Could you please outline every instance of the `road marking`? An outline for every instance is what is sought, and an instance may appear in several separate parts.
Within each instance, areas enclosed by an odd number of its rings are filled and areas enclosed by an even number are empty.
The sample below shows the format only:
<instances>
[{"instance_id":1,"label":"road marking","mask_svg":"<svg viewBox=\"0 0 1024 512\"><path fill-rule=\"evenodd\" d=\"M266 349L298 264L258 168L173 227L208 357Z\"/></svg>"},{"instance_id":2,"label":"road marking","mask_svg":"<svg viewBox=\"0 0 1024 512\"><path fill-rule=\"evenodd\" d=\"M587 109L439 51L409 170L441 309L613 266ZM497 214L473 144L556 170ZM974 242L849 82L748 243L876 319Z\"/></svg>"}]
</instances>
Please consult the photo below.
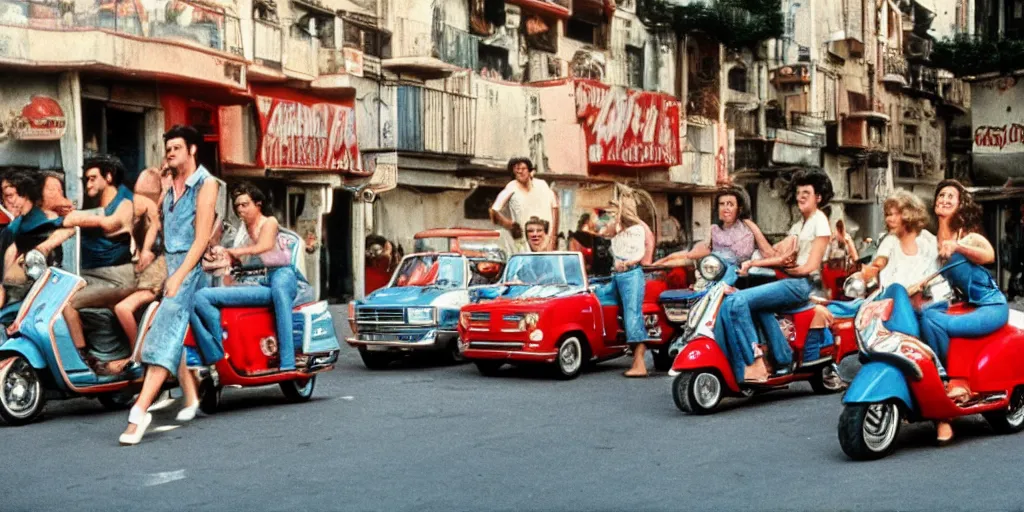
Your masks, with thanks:
<instances>
[{"instance_id":1,"label":"road marking","mask_svg":"<svg viewBox=\"0 0 1024 512\"><path fill-rule=\"evenodd\" d=\"M353 396L341 396L343 397L339 397L343 400L351 401L355 399L354 398Z\"/></svg>"},{"instance_id":2,"label":"road marking","mask_svg":"<svg viewBox=\"0 0 1024 512\"><path fill-rule=\"evenodd\" d=\"M183 469L167 472L160 472L146 475L145 487L161 485L176 481L185 479L185 470Z\"/></svg>"}]
</instances>

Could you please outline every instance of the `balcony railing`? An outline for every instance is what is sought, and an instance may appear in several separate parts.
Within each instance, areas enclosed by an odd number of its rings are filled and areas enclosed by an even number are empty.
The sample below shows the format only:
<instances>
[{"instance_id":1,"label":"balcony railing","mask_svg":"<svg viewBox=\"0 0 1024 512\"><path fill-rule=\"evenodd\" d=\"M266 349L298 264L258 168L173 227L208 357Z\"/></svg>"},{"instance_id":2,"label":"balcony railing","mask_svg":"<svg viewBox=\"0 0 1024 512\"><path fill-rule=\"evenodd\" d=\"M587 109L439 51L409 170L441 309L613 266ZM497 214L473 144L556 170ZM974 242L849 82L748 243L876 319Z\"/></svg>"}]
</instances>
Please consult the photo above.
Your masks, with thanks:
<instances>
[{"instance_id":1,"label":"balcony railing","mask_svg":"<svg viewBox=\"0 0 1024 512\"><path fill-rule=\"evenodd\" d=\"M908 87L913 90L937 96L940 94L938 73L934 68L923 66L912 66L908 73Z\"/></svg>"},{"instance_id":2,"label":"balcony railing","mask_svg":"<svg viewBox=\"0 0 1024 512\"><path fill-rule=\"evenodd\" d=\"M753 138L758 136L758 119L756 111L747 111L735 108L726 108L726 118L727 126L735 130L735 136L740 139Z\"/></svg>"},{"instance_id":3,"label":"balcony railing","mask_svg":"<svg viewBox=\"0 0 1024 512\"><path fill-rule=\"evenodd\" d=\"M416 86L404 85L397 88L397 149L403 151L464 155L473 155L475 148L475 98L469 96Z\"/></svg>"},{"instance_id":4,"label":"balcony railing","mask_svg":"<svg viewBox=\"0 0 1024 512\"><path fill-rule=\"evenodd\" d=\"M392 54L394 58L422 57L438 59L449 64L468 69L475 69L479 58L478 45L480 38L465 31L443 24L432 25L398 17L392 42Z\"/></svg>"},{"instance_id":5,"label":"balcony railing","mask_svg":"<svg viewBox=\"0 0 1024 512\"><path fill-rule=\"evenodd\" d=\"M790 127L795 130L800 130L821 133L825 133L825 112L806 112L794 111L790 113L791 118Z\"/></svg>"},{"instance_id":6,"label":"balcony railing","mask_svg":"<svg viewBox=\"0 0 1024 512\"><path fill-rule=\"evenodd\" d=\"M253 35L254 39L253 43L254 59L256 63L276 69L280 69L282 64L283 46L283 32L281 28L278 24L263 20L255 19L253 22Z\"/></svg>"},{"instance_id":7,"label":"balcony railing","mask_svg":"<svg viewBox=\"0 0 1024 512\"><path fill-rule=\"evenodd\" d=\"M903 85L907 85L907 73L908 71L907 60L899 50L890 48L882 55L883 65L883 72L882 81Z\"/></svg>"},{"instance_id":8,"label":"balcony railing","mask_svg":"<svg viewBox=\"0 0 1024 512\"><path fill-rule=\"evenodd\" d=\"M284 66L283 67L287 70L311 76L316 76L318 69L319 47L319 39L301 32L295 32L294 29L286 41L286 50Z\"/></svg>"},{"instance_id":9,"label":"balcony railing","mask_svg":"<svg viewBox=\"0 0 1024 512\"><path fill-rule=\"evenodd\" d=\"M961 80L953 78L940 78L939 83L940 95L947 104L959 107L966 107L968 99L968 89L965 83Z\"/></svg>"},{"instance_id":10,"label":"balcony railing","mask_svg":"<svg viewBox=\"0 0 1024 512\"><path fill-rule=\"evenodd\" d=\"M142 9L138 3L103 0L96 2L83 2L60 3L53 1L0 0L0 12L4 13L0 24L51 29L100 29L147 38L178 41L237 55L242 55L242 44L239 19L219 8L204 5L186 0L173 0L153 9Z\"/></svg>"}]
</instances>

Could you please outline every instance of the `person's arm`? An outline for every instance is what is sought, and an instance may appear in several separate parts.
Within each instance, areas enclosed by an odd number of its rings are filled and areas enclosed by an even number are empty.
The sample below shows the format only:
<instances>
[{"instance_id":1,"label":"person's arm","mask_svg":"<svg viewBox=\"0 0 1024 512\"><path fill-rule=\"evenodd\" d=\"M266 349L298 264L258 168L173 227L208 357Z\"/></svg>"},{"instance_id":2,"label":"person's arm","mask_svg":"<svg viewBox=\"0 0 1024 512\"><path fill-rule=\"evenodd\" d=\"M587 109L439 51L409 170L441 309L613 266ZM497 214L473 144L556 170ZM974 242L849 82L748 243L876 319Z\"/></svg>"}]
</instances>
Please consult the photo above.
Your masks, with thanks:
<instances>
[{"instance_id":1,"label":"person's arm","mask_svg":"<svg viewBox=\"0 0 1024 512\"><path fill-rule=\"evenodd\" d=\"M243 256L256 255L272 250L276 246L279 230L279 225L277 219L273 217L269 217L265 224L261 229L257 239L253 244L243 247L238 247L226 249L226 252L236 260Z\"/></svg>"},{"instance_id":2,"label":"person's arm","mask_svg":"<svg viewBox=\"0 0 1024 512\"><path fill-rule=\"evenodd\" d=\"M888 262L888 258L884 256L878 256L871 263L863 267L860 273L865 281L869 281L878 276L881 270L885 268Z\"/></svg>"},{"instance_id":3,"label":"person's arm","mask_svg":"<svg viewBox=\"0 0 1024 512\"><path fill-rule=\"evenodd\" d=\"M45 255L49 255L54 250L76 234L74 228L62 228L56 230L45 240L34 248Z\"/></svg>"},{"instance_id":4,"label":"person's arm","mask_svg":"<svg viewBox=\"0 0 1024 512\"><path fill-rule=\"evenodd\" d=\"M857 250L856 246L852 238L847 235L844 239L847 249L849 256L853 261L859 260L859 254Z\"/></svg>"},{"instance_id":5,"label":"person's arm","mask_svg":"<svg viewBox=\"0 0 1024 512\"><path fill-rule=\"evenodd\" d=\"M216 180L210 179L205 181L199 192L196 203L195 238L182 263L174 273L166 280L164 293L165 297L174 297L178 292L185 278L195 267L207 249L214 229L215 212L219 186Z\"/></svg>"},{"instance_id":6,"label":"person's arm","mask_svg":"<svg viewBox=\"0 0 1024 512\"><path fill-rule=\"evenodd\" d=\"M98 228L103 230L104 234L112 234L125 230L127 226L130 226L133 218L133 206L131 201L123 200L112 215L99 215L87 214L80 212L72 212L65 217L63 223L64 227Z\"/></svg>"},{"instance_id":7,"label":"person's arm","mask_svg":"<svg viewBox=\"0 0 1024 512\"><path fill-rule=\"evenodd\" d=\"M990 242L983 236L977 233L971 233L960 240L955 246L955 251L963 255L971 262L980 265L987 265L995 262L995 252Z\"/></svg>"},{"instance_id":8,"label":"person's arm","mask_svg":"<svg viewBox=\"0 0 1024 512\"><path fill-rule=\"evenodd\" d=\"M655 237L653 231L645 224L643 224L645 231L645 249L641 264L646 265L652 265L656 248Z\"/></svg>"},{"instance_id":9,"label":"person's arm","mask_svg":"<svg viewBox=\"0 0 1024 512\"><path fill-rule=\"evenodd\" d=\"M510 183L499 194L492 205L489 211L490 218L493 223L507 229L512 229L514 222L510 219L504 216L501 212L505 207L511 197L513 191L511 187L515 183Z\"/></svg>"},{"instance_id":10,"label":"person's arm","mask_svg":"<svg viewBox=\"0 0 1024 512\"><path fill-rule=\"evenodd\" d=\"M742 221L749 228L753 234L756 247L764 258L769 258L777 256L774 249L755 222L750 219L746 219Z\"/></svg>"},{"instance_id":11,"label":"person's arm","mask_svg":"<svg viewBox=\"0 0 1024 512\"><path fill-rule=\"evenodd\" d=\"M557 235L559 232L559 205L556 194L551 190L552 203L551 206L551 212L552 218L550 230L552 240L550 246L550 250L557 250Z\"/></svg>"},{"instance_id":12,"label":"person's arm","mask_svg":"<svg viewBox=\"0 0 1024 512\"><path fill-rule=\"evenodd\" d=\"M829 240L829 236L817 236L814 241L807 261L803 264L791 269L787 270L788 274L794 276L806 276L820 270L825 250L828 246Z\"/></svg>"},{"instance_id":13,"label":"person's arm","mask_svg":"<svg viewBox=\"0 0 1024 512\"><path fill-rule=\"evenodd\" d=\"M161 222L157 205L150 198L143 196L136 196L135 200L136 202L137 214L141 217L145 217L147 223L143 241L139 253L139 257L136 270L140 271L148 266L156 258L153 249L161 227ZM141 211L139 211L139 205L141 205Z\"/></svg>"},{"instance_id":14,"label":"person's arm","mask_svg":"<svg viewBox=\"0 0 1024 512\"><path fill-rule=\"evenodd\" d=\"M749 260L741 264L741 273L745 273L747 269L754 267L775 268L786 267L792 264L793 256L795 252L795 245L798 241L795 235L790 235L771 249L775 256L753 260Z\"/></svg>"}]
</instances>

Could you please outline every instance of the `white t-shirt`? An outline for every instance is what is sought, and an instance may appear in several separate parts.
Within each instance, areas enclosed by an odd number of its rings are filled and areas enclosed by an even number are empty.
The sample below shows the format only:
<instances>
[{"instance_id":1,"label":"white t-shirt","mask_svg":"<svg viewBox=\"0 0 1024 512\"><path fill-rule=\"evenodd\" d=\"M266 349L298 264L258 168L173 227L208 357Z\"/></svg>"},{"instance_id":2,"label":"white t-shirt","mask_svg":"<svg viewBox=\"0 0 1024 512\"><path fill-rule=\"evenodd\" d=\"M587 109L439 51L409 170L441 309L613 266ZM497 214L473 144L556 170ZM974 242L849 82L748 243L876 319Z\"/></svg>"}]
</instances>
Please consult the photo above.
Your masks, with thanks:
<instances>
[{"instance_id":1,"label":"white t-shirt","mask_svg":"<svg viewBox=\"0 0 1024 512\"><path fill-rule=\"evenodd\" d=\"M496 199L491 208L499 212L508 204L512 221L522 226L533 216L552 223L552 208L558 208L557 197L544 180L533 177L529 191L523 189L515 179L508 183Z\"/></svg>"},{"instance_id":2,"label":"white t-shirt","mask_svg":"<svg viewBox=\"0 0 1024 512\"><path fill-rule=\"evenodd\" d=\"M809 219L805 219L793 225L788 235L798 237L798 254L796 262L797 266L805 264L808 261L814 241L819 237L831 237L831 228L827 217L823 212L819 210ZM826 256L823 252L822 259Z\"/></svg>"},{"instance_id":3,"label":"white t-shirt","mask_svg":"<svg viewBox=\"0 0 1024 512\"><path fill-rule=\"evenodd\" d=\"M646 250L646 230L644 224L636 224L621 231L612 238L611 243L611 250L616 260L621 261L629 261L640 260L644 257Z\"/></svg>"},{"instance_id":4,"label":"white t-shirt","mask_svg":"<svg viewBox=\"0 0 1024 512\"><path fill-rule=\"evenodd\" d=\"M917 253L913 255L904 254L899 238L893 235L886 236L880 244L874 257L885 257L889 260L879 274L879 281L882 286L897 284L907 287L915 285L939 270L937 241L935 236L927 230L923 230L916 239ZM942 297L948 292L948 284L940 277L931 282L930 287L933 297Z\"/></svg>"}]
</instances>

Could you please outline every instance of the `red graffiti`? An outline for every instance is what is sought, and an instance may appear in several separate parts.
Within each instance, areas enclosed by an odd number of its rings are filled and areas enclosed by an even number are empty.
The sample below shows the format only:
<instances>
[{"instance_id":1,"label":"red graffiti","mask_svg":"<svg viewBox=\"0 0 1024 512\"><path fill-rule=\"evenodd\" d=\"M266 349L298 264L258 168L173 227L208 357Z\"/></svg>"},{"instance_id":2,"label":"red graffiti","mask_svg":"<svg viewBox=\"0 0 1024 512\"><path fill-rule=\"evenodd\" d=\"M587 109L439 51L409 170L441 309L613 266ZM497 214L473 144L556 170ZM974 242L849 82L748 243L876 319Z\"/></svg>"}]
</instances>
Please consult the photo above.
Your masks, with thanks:
<instances>
[{"instance_id":1,"label":"red graffiti","mask_svg":"<svg viewBox=\"0 0 1024 512\"><path fill-rule=\"evenodd\" d=\"M266 112L259 112L263 136L260 151L260 162L264 167L282 169L304 169L328 171L358 171L360 167L359 151L356 140L355 113L352 107L329 103L306 104L274 98L258 97L258 101L271 104Z\"/></svg>"},{"instance_id":2,"label":"red graffiti","mask_svg":"<svg viewBox=\"0 0 1024 512\"><path fill-rule=\"evenodd\" d=\"M1012 145L1017 144L1024 145L1024 125L1014 123L1001 126L979 126L975 131L975 146L982 147L990 147L1002 150L1008 145Z\"/></svg>"},{"instance_id":3,"label":"red graffiti","mask_svg":"<svg viewBox=\"0 0 1024 512\"><path fill-rule=\"evenodd\" d=\"M667 95L608 86L596 81L575 80L576 114L583 124L587 145L588 161L594 165L616 165L638 167L665 167L680 164L679 125L681 107L679 101Z\"/></svg>"}]
</instances>

